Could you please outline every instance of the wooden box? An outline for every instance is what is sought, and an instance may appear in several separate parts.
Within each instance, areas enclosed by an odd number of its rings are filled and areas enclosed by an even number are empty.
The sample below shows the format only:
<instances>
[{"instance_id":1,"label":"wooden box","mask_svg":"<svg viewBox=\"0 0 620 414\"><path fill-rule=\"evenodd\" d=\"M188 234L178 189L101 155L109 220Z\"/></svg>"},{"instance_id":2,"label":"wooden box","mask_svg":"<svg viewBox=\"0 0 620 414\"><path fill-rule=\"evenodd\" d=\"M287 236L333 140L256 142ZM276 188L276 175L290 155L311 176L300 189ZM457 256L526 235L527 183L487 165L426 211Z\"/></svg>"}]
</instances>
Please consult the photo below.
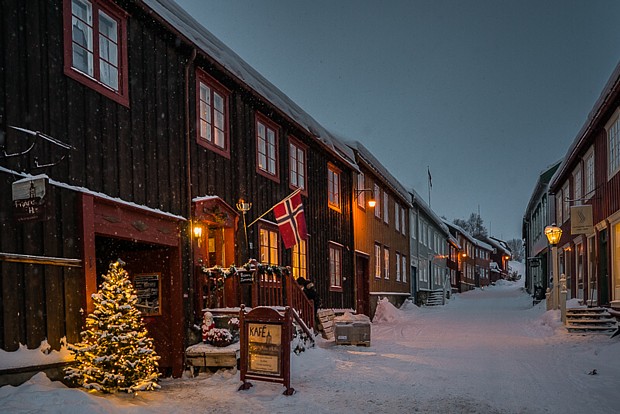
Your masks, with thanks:
<instances>
[{"instance_id":1,"label":"wooden box","mask_svg":"<svg viewBox=\"0 0 620 414\"><path fill-rule=\"evenodd\" d=\"M359 345L370 346L370 322L340 322L336 321L334 328L335 341L337 345Z\"/></svg>"}]
</instances>

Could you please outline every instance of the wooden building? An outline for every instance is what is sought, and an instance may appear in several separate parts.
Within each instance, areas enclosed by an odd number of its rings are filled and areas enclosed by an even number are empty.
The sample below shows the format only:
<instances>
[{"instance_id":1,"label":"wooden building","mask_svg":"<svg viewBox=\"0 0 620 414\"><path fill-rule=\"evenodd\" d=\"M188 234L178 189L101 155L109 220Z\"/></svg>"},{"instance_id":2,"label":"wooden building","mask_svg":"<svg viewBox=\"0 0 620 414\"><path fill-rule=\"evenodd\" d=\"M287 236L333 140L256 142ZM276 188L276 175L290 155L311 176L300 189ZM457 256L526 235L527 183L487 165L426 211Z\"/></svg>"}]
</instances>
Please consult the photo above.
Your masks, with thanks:
<instances>
[{"instance_id":1,"label":"wooden building","mask_svg":"<svg viewBox=\"0 0 620 414\"><path fill-rule=\"evenodd\" d=\"M489 281L492 285L500 279L507 279L509 275L509 262L512 256L512 253L506 242L498 238L487 236L477 238L491 247L489 267L490 270Z\"/></svg>"},{"instance_id":2,"label":"wooden building","mask_svg":"<svg viewBox=\"0 0 620 414\"><path fill-rule=\"evenodd\" d=\"M493 248L490 244L486 243L479 239L474 238L475 244L474 250L475 256L475 266L474 271L475 287L484 287L490 285L490 281L491 271L490 272L491 255L493 251Z\"/></svg>"},{"instance_id":3,"label":"wooden building","mask_svg":"<svg viewBox=\"0 0 620 414\"><path fill-rule=\"evenodd\" d=\"M555 195L555 205L552 218L563 231L558 247L558 273L566 275L569 298L577 298L600 306L620 304L620 173L620 88L620 64L614 71L554 175L549 185L549 192ZM590 224L590 211L593 220ZM557 275L552 276L557 282Z\"/></svg>"},{"instance_id":4,"label":"wooden building","mask_svg":"<svg viewBox=\"0 0 620 414\"><path fill-rule=\"evenodd\" d=\"M110 261L121 257L135 284L148 277L159 285L147 302L153 306L144 317L161 359L160 366L165 374L181 375L185 345L193 341L191 326L198 320L206 299L202 289L209 274L202 269L240 265L253 258L268 264L292 266L294 274L312 279L325 306L354 308L352 210L353 172L357 171L353 153L176 4L167 0L122 1L100 0L43 0L26 2L11 0L2 2L0 18L5 35L0 36L0 154L0 347L14 352L22 342L35 349L45 338L57 350L62 339L76 343L84 321L79 309L92 310L91 294L95 292ZM310 239L292 249L283 249L272 212L245 231L244 218L249 223L297 189L301 189ZM236 205L242 197L250 209L243 214Z\"/></svg>"},{"instance_id":5,"label":"wooden building","mask_svg":"<svg viewBox=\"0 0 620 414\"><path fill-rule=\"evenodd\" d=\"M417 304L445 304L446 292L450 291L450 272L448 268L449 251L448 240L450 236L448 228L430 207L415 190L411 189L410 193L412 206L410 217L411 223L410 244L412 267L412 295L415 299Z\"/></svg>"},{"instance_id":6,"label":"wooden building","mask_svg":"<svg viewBox=\"0 0 620 414\"><path fill-rule=\"evenodd\" d=\"M525 256L525 287L529 294L534 295L536 300L543 300L543 294L549 286L548 282L549 278L549 246L544 231L545 227L551 224L550 207L553 201L548 192L549 183L562 161L557 161L541 172L528 203L523 217L522 236L524 240Z\"/></svg>"},{"instance_id":7,"label":"wooden building","mask_svg":"<svg viewBox=\"0 0 620 414\"><path fill-rule=\"evenodd\" d=\"M454 287L458 292L465 292L474 289L476 286L476 278L475 274L476 264L476 260L475 256L476 250L476 240L467 232L459 226L444 220L444 223L448 226L450 233L458 242L461 249L458 255L458 260L459 278L457 278L458 285Z\"/></svg>"},{"instance_id":8,"label":"wooden building","mask_svg":"<svg viewBox=\"0 0 620 414\"><path fill-rule=\"evenodd\" d=\"M360 143L356 141L348 144L354 151L359 170L353 195L354 204L353 211L356 281L356 311L373 317L379 299L386 298L396 306L400 306L410 295L411 275L409 271L409 232L408 220L410 204L407 191L371 153ZM373 207L369 206L370 199L376 203Z\"/></svg>"}]
</instances>

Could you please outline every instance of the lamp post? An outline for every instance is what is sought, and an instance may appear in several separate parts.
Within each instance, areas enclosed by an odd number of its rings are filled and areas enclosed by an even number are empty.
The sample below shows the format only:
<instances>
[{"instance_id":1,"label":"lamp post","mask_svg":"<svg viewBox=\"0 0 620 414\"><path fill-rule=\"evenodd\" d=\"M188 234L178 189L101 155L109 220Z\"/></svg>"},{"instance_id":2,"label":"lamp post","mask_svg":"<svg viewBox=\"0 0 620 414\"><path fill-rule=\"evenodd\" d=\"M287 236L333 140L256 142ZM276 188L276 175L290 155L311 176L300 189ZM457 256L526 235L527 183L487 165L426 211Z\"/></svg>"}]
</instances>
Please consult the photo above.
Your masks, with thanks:
<instances>
[{"instance_id":1,"label":"lamp post","mask_svg":"<svg viewBox=\"0 0 620 414\"><path fill-rule=\"evenodd\" d=\"M247 202L242 198L240 198L236 204L236 208L241 212L242 212L243 220L244 232L246 245L246 254L249 254L249 250L247 230L246 221L246 214L251 208L253 203Z\"/></svg>"},{"instance_id":2,"label":"lamp post","mask_svg":"<svg viewBox=\"0 0 620 414\"><path fill-rule=\"evenodd\" d=\"M553 286L554 291L553 298L554 304L553 308L558 309L560 301L560 282L558 273L557 250L557 245L559 242L562 234L562 230L554 222L551 226L546 226L544 232L546 236L551 247L552 259L552 275L554 283Z\"/></svg>"}]
</instances>

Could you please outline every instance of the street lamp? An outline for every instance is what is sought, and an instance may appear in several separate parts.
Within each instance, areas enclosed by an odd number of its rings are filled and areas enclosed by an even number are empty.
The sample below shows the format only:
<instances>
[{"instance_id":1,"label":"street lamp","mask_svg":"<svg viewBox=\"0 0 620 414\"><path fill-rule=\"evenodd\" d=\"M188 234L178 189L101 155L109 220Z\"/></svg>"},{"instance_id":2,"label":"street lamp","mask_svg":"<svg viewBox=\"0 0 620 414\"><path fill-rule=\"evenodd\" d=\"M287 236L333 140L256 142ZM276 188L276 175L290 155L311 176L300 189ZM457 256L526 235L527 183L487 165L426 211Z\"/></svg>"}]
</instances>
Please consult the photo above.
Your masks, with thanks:
<instances>
[{"instance_id":1,"label":"street lamp","mask_svg":"<svg viewBox=\"0 0 620 414\"><path fill-rule=\"evenodd\" d=\"M552 275L554 283L553 285L554 293L554 304L553 308L558 309L560 301L560 291L558 270L557 253L557 245L561 239L562 231L554 222L553 224L545 227L544 232L546 236L551 247L552 259Z\"/></svg>"},{"instance_id":2,"label":"street lamp","mask_svg":"<svg viewBox=\"0 0 620 414\"><path fill-rule=\"evenodd\" d=\"M374 191L371 189L354 189L356 201L360 194L361 194L364 192L369 192L374 195ZM376 205L376 201L375 199L371 197L368 201L368 203L367 203L369 207L374 208Z\"/></svg>"},{"instance_id":3,"label":"street lamp","mask_svg":"<svg viewBox=\"0 0 620 414\"><path fill-rule=\"evenodd\" d=\"M247 232L246 219L246 214L251 208L253 203L247 202L242 198L240 198L236 204L236 207L238 211L242 212L243 220L244 232L246 245L246 249L250 250L249 249ZM246 252L247 255L250 252Z\"/></svg>"}]
</instances>

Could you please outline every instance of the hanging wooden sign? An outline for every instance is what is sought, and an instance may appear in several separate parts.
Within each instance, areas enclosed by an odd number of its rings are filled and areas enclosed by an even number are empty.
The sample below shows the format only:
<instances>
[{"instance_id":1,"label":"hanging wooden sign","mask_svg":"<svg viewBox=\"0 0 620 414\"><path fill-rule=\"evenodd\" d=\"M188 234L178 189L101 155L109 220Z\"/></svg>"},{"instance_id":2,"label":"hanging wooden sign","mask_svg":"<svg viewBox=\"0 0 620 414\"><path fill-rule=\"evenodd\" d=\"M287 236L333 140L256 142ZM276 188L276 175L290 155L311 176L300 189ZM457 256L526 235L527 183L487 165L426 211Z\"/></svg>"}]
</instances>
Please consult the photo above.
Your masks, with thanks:
<instances>
[{"instance_id":1,"label":"hanging wooden sign","mask_svg":"<svg viewBox=\"0 0 620 414\"><path fill-rule=\"evenodd\" d=\"M283 395L292 395L295 391L290 385L290 343L292 336L292 312L290 308L286 307L283 314L269 307L258 307L246 314L244 305L242 305L239 316L240 322L240 379L244 382L238 390L246 390L253 386L247 379L253 379L262 381L282 383L286 388Z\"/></svg>"},{"instance_id":2,"label":"hanging wooden sign","mask_svg":"<svg viewBox=\"0 0 620 414\"><path fill-rule=\"evenodd\" d=\"M38 176L25 178L12 183L13 214L16 221L21 222L31 222L48 220L51 216L52 211L51 198L49 194L49 179L45 174Z\"/></svg>"}]
</instances>

